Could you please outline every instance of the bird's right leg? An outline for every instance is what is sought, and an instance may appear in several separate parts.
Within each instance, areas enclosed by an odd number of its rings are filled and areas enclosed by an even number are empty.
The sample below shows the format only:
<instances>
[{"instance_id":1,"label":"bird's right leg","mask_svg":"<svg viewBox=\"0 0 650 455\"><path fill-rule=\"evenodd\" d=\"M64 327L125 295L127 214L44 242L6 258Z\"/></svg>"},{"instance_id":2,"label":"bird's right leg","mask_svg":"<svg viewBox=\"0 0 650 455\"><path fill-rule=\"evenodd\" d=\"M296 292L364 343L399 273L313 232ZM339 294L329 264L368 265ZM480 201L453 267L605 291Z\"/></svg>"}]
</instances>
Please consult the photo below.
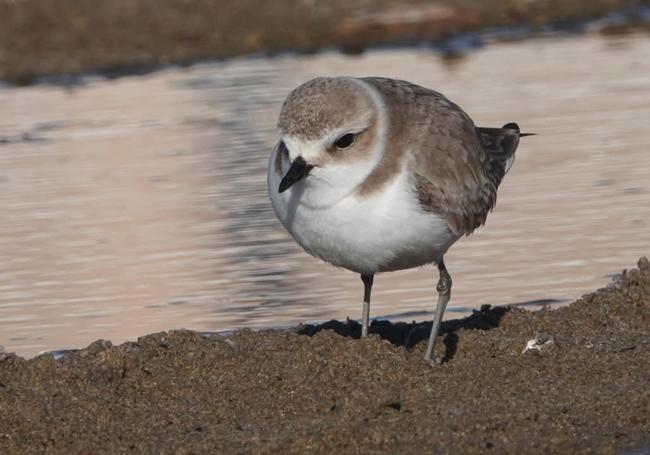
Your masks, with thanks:
<instances>
[{"instance_id":1,"label":"bird's right leg","mask_svg":"<svg viewBox=\"0 0 650 455\"><path fill-rule=\"evenodd\" d=\"M364 284L364 296L362 316L362 329L361 336L366 337L368 333L369 321L369 314L370 300L371 290L373 283L374 279L374 275L361 275L361 278Z\"/></svg>"},{"instance_id":2,"label":"bird's right leg","mask_svg":"<svg viewBox=\"0 0 650 455\"><path fill-rule=\"evenodd\" d=\"M451 277L448 272L445 266L444 261L440 261L438 266L440 277L436 288L439 294L438 300L428 345L427 350L424 357L425 361L435 364L436 362L434 357L435 344L440 328L444 312L450 299L452 283Z\"/></svg>"}]
</instances>

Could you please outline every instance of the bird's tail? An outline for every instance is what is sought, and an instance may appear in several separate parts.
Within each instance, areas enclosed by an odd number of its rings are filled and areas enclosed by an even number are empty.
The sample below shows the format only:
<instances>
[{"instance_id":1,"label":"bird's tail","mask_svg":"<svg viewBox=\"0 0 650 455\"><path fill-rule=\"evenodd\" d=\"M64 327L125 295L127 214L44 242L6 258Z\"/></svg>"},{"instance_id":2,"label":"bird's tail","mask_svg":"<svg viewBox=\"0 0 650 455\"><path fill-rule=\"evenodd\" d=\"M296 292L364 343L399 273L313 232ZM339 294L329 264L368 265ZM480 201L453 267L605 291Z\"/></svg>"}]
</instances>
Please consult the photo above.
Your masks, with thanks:
<instances>
[{"instance_id":1,"label":"bird's tail","mask_svg":"<svg viewBox=\"0 0 650 455\"><path fill-rule=\"evenodd\" d=\"M485 149L489 154L491 159L499 162L503 166L504 174L508 172L514 162L516 150L519 142L519 138L527 136L535 135L535 133L521 133L518 124L514 123L506 123L502 128L489 128L477 127L476 129Z\"/></svg>"}]
</instances>

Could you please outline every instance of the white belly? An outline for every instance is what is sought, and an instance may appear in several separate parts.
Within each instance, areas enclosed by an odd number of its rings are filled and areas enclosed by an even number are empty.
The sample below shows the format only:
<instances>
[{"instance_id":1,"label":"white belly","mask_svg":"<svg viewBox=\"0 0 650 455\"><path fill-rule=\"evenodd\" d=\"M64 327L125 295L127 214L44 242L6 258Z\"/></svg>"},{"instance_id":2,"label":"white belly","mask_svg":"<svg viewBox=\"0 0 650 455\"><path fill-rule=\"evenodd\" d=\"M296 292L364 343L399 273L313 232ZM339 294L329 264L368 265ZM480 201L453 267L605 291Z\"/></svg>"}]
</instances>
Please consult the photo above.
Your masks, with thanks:
<instances>
[{"instance_id":1,"label":"white belly","mask_svg":"<svg viewBox=\"0 0 650 455\"><path fill-rule=\"evenodd\" d=\"M447 250L458 238L441 217L421 211L415 196L409 188L404 176L396 179L382 191L368 197L360 197L353 193L326 207L314 207L301 203L303 191L309 191L301 181L282 194L277 193L280 177L275 174L273 167L269 166L268 182L271 201L278 218L298 243L309 253L327 262L362 274L366 274L410 268L440 261Z\"/></svg>"}]
</instances>

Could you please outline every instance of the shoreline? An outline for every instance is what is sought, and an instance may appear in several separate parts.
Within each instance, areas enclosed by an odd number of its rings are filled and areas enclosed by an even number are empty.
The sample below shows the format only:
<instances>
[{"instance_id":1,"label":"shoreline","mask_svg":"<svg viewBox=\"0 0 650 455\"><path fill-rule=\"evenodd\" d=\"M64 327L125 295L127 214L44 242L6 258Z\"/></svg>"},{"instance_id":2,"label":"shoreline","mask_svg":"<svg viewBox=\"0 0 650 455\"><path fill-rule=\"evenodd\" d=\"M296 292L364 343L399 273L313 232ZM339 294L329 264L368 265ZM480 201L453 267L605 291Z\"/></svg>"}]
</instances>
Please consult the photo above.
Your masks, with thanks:
<instances>
[{"instance_id":1,"label":"shoreline","mask_svg":"<svg viewBox=\"0 0 650 455\"><path fill-rule=\"evenodd\" d=\"M131 450L160 453L218 452L223 453L299 453L433 451L487 453L622 453L626 450L642 452L650 447L650 328L650 261L641 257L635 269L625 270L616 282L558 309L531 312L518 308L484 308L465 319L445 322L437 356L447 358L441 366L431 368L421 360L426 343L426 324L375 322L370 338L357 340L358 323L332 322L291 331L238 330L228 337L185 331L161 332L118 346L101 340L57 360L48 353L29 360L10 354L0 354L0 453L23 453L39 450L55 453L119 453ZM540 348L523 352L529 340L538 338Z\"/></svg>"}]
</instances>

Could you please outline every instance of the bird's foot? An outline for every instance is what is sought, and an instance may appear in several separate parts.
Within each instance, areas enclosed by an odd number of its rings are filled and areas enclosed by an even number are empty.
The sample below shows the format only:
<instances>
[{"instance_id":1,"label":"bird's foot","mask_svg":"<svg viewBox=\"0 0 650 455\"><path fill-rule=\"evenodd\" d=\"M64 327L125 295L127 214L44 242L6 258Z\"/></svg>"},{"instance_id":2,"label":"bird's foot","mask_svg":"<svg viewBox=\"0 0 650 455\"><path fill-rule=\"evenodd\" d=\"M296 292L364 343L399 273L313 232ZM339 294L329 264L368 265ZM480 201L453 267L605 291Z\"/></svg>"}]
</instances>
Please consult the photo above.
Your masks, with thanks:
<instances>
[{"instance_id":1,"label":"bird's foot","mask_svg":"<svg viewBox=\"0 0 650 455\"><path fill-rule=\"evenodd\" d=\"M430 358L425 357L423 360L430 366L436 368L434 367L438 367L442 365L442 359L436 358L438 357L432 356L434 357Z\"/></svg>"}]
</instances>

